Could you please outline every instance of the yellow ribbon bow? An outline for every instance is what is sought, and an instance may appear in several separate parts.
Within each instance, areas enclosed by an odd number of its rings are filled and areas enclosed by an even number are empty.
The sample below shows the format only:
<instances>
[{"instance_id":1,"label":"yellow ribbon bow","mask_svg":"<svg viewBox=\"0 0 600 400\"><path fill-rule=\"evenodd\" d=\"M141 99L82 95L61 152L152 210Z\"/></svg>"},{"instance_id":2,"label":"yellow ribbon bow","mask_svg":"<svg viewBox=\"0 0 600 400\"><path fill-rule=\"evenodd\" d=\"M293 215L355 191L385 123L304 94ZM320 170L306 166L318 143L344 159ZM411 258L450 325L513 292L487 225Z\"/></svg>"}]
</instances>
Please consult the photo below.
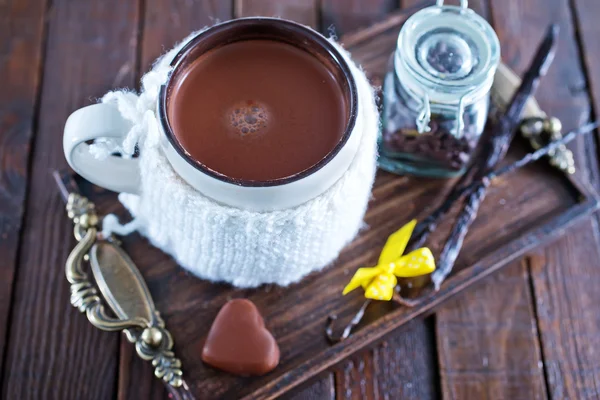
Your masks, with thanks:
<instances>
[{"instance_id":1,"label":"yellow ribbon bow","mask_svg":"<svg viewBox=\"0 0 600 400\"><path fill-rule=\"evenodd\" d=\"M417 222L414 219L389 237L380 255L378 263L375 267L358 269L349 284L344 288L343 296L361 286L365 291L365 298L388 301L392 299L395 287L397 283L397 277L406 278L429 274L435 270L435 260L429 248L424 247L403 255Z\"/></svg>"}]
</instances>

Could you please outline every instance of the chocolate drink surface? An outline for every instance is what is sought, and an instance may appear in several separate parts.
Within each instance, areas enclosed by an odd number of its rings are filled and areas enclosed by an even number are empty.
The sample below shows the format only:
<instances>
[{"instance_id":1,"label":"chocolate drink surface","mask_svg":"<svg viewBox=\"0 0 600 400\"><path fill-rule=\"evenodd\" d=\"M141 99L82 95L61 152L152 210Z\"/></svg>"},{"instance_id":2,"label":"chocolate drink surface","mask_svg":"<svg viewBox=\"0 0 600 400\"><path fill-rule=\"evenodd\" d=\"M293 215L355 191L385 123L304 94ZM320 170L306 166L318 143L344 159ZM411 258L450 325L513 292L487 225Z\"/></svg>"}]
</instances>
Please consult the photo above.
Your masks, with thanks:
<instances>
[{"instance_id":1,"label":"chocolate drink surface","mask_svg":"<svg viewBox=\"0 0 600 400\"><path fill-rule=\"evenodd\" d=\"M246 40L225 45L207 52L191 63L174 84L167 110L167 114L177 140L189 156L215 172L237 180L266 181L290 177L315 165L334 149L343 135L348 119L348 108L341 88L330 71L313 55L292 45L272 40Z\"/></svg>"}]
</instances>

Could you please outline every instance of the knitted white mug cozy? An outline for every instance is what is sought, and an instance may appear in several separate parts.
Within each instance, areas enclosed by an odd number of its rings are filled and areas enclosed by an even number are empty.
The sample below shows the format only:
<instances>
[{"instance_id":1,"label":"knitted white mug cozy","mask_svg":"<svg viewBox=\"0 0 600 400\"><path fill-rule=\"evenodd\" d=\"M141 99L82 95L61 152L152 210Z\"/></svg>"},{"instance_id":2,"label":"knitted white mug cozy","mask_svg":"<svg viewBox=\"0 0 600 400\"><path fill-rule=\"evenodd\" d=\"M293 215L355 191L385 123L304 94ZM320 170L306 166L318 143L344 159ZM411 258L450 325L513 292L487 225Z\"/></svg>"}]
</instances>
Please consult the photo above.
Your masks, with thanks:
<instances>
[{"instance_id":1,"label":"knitted white mug cozy","mask_svg":"<svg viewBox=\"0 0 600 400\"><path fill-rule=\"evenodd\" d=\"M225 281L239 287L253 287L268 283L287 285L299 280L309 273L321 269L335 260L342 248L353 239L361 227L375 175L377 154L376 143L379 126L379 118L372 89L365 75L352 61L348 53L330 39L348 64L356 84L358 93L358 117L363 121L355 126L363 128L360 147L349 168L335 184L319 196L299 206L289 209L267 212L255 212L222 205L203 195L187 184L172 168L161 148L161 140L166 140L160 131L155 109L161 85L167 80L171 61L177 52L196 32L158 60L150 71L142 79L142 91L140 95L124 91L113 91L104 96L102 102L115 105L124 117L133 123L133 127L121 144L110 140L98 141L91 147L95 158L102 158L117 150L126 155L133 153L138 145L141 186L139 195L120 193L119 199L134 217L134 221L125 227L119 226L113 215L104 219L104 231L125 234L135 229L148 238L152 244L174 257L181 266L201 278L213 281Z\"/></svg>"}]
</instances>

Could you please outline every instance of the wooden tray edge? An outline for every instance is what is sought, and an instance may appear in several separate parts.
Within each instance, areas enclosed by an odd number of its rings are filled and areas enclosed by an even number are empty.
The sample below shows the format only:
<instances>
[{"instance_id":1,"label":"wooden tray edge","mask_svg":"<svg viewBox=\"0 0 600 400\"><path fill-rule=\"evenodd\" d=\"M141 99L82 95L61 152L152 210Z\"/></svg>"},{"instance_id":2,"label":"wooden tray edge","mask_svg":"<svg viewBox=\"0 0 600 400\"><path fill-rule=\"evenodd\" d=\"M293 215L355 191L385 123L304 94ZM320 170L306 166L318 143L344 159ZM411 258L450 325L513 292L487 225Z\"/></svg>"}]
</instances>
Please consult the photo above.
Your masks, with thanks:
<instances>
[{"instance_id":1,"label":"wooden tray edge","mask_svg":"<svg viewBox=\"0 0 600 400\"><path fill-rule=\"evenodd\" d=\"M332 346L324 352L271 381L243 398L247 400L254 399L274 399L313 378L328 368L337 364L353 354L383 338L387 334L415 318L431 314L437 307L462 291L509 264L529 251L544 245L559 237L571 226L600 209L600 197L592 186L571 176L565 176L579 192L583 201L552 218L547 222L510 241L500 248L484 257L476 264L462 270L449 279L439 292L433 293L422 302L420 307L405 315L400 316L400 307L377 320L377 324L366 325L359 329L348 339ZM324 319L323 329L326 323Z\"/></svg>"}]
</instances>

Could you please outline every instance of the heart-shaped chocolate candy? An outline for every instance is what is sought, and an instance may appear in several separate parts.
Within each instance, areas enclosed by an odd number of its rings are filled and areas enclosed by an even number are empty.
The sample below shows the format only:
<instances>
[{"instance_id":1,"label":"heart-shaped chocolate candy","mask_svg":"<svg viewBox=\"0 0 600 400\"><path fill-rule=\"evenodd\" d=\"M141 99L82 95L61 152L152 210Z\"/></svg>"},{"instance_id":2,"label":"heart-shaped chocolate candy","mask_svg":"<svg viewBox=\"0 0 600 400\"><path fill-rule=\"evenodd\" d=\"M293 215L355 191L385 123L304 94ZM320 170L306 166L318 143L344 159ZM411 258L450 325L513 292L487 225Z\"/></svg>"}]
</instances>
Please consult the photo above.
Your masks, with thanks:
<instances>
[{"instance_id":1,"label":"heart-shaped chocolate candy","mask_svg":"<svg viewBox=\"0 0 600 400\"><path fill-rule=\"evenodd\" d=\"M210 330L202 352L202 361L214 367L238 375L263 375L273 370L279 362L280 352L277 344L270 332L266 329L263 318L254 303L246 299L234 299L225 304L219 312Z\"/></svg>"}]
</instances>

